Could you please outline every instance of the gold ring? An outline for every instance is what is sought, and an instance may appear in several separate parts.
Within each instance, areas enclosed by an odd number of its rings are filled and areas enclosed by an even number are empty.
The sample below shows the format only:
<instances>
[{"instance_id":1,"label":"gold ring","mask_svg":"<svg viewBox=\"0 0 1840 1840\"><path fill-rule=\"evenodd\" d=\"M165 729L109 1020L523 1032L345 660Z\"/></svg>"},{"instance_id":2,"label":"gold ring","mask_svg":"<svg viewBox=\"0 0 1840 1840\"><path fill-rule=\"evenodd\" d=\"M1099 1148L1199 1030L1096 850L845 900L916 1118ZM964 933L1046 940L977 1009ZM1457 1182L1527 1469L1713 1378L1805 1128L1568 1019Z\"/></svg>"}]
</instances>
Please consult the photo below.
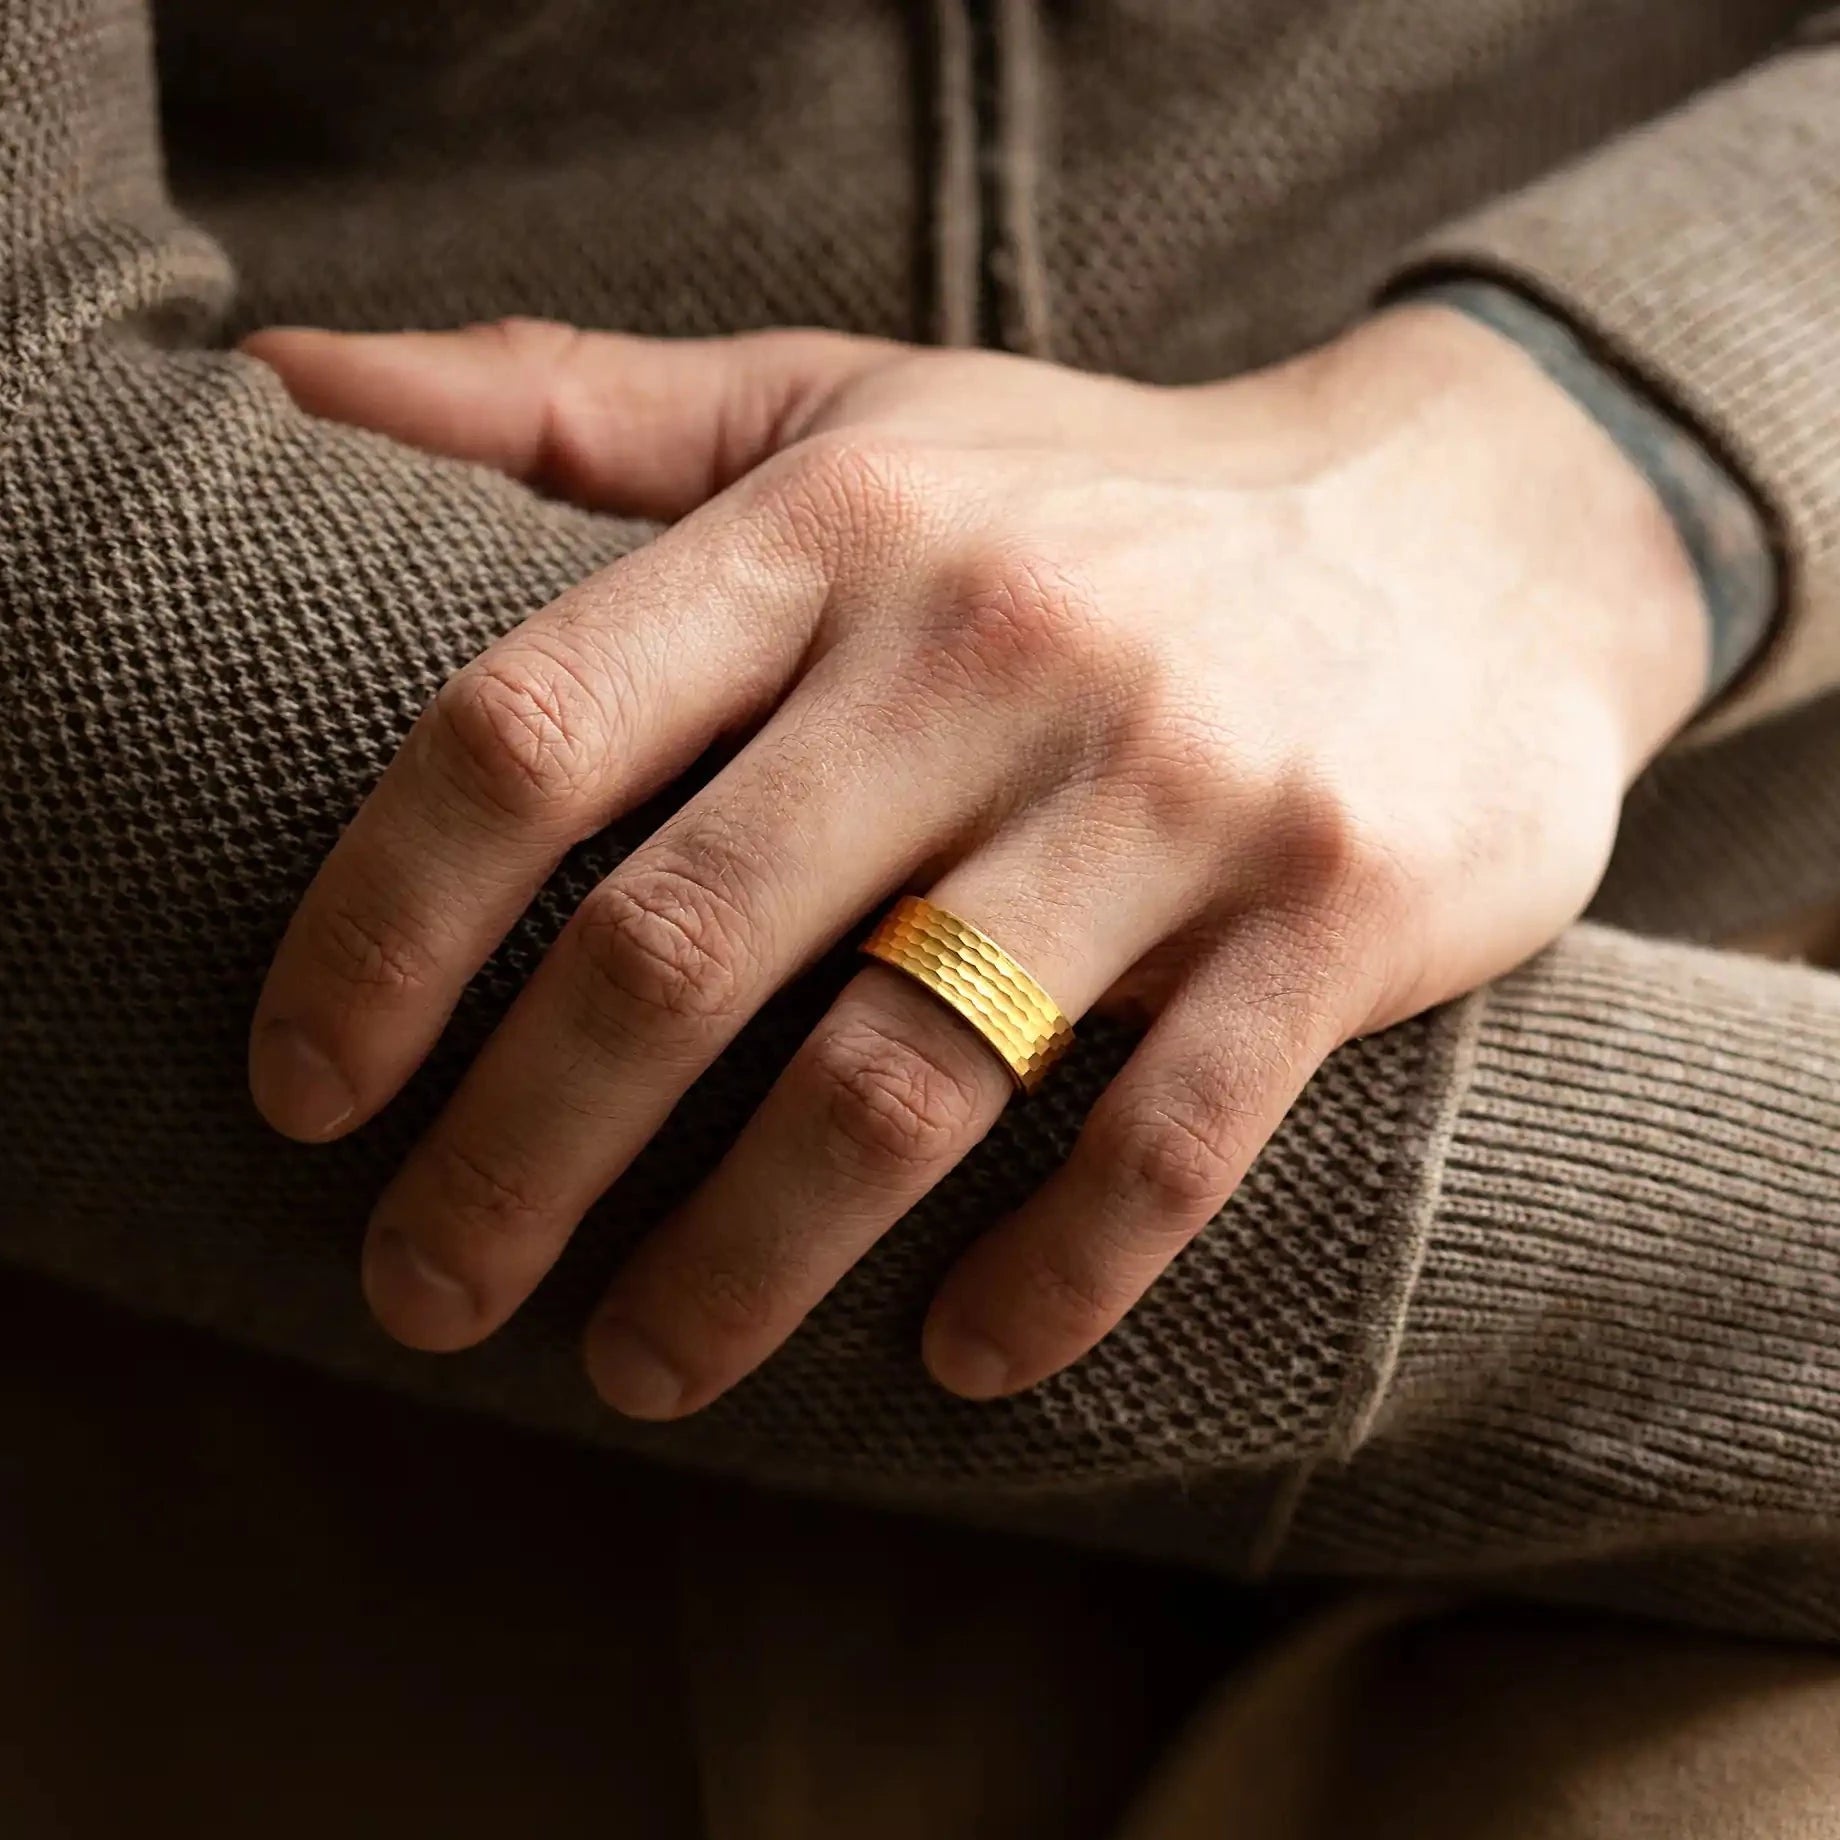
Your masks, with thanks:
<instances>
[{"instance_id":1,"label":"gold ring","mask_svg":"<svg viewBox=\"0 0 1840 1840\"><path fill-rule=\"evenodd\" d=\"M1073 1040L1071 1023L1046 991L1006 952L980 930L925 899L907 895L892 908L863 945L862 952L911 976L970 1023L1003 1061L1020 1091L1030 1093Z\"/></svg>"}]
</instances>

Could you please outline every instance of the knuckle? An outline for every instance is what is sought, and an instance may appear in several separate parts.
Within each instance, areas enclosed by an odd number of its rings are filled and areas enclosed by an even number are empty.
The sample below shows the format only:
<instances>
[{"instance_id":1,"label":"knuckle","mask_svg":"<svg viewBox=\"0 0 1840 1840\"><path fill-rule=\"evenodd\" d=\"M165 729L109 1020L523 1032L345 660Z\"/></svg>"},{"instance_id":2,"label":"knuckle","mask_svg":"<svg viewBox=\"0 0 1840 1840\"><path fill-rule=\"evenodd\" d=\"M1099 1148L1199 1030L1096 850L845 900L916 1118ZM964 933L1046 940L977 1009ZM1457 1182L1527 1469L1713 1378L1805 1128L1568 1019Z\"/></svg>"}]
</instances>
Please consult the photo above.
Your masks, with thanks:
<instances>
[{"instance_id":1,"label":"knuckle","mask_svg":"<svg viewBox=\"0 0 1840 1840\"><path fill-rule=\"evenodd\" d=\"M986 547L948 569L939 584L937 627L932 647L946 663L1001 681L1090 673L1113 662L1113 649L1092 590L1069 569L1036 550L1013 544Z\"/></svg>"},{"instance_id":2,"label":"knuckle","mask_svg":"<svg viewBox=\"0 0 1840 1840\"><path fill-rule=\"evenodd\" d=\"M820 1036L811 1049L809 1071L824 1095L825 1112L834 1138L858 1168L897 1179L940 1167L958 1155L978 1126L983 1109L983 1094L967 1070L866 1018L860 1018Z\"/></svg>"},{"instance_id":3,"label":"knuckle","mask_svg":"<svg viewBox=\"0 0 1840 1840\"><path fill-rule=\"evenodd\" d=\"M542 404L529 457L530 475L559 496L578 496L593 490L597 441L593 412L597 399L605 394L611 378L593 376L595 360L618 335L590 332L563 322L512 315L468 330L475 336L493 345L495 359L524 374Z\"/></svg>"},{"instance_id":4,"label":"knuckle","mask_svg":"<svg viewBox=\"0 0 1840 1840\"><path fill-rule=\"evenodd\" d=\"M828 555L845 546L870 566L911 545L930 520L928 505L937 494L917 442L881 432L846 429L809 436L788 450L766 472L802 546Z\"/></svg>"},{"instance_id":5,"label":"knuckle","mask_svg":"<svg viewBox=\"0 0 1840 1840\"><path fill-rule=\"evenodd\" d=\"M443 1138L431 1147L432 1164L429 1171L436 1209L441 1217L493 1239L522 1238L540 1223L547 1209L534 1184L511 1169L498 1166L456 1140Z\"/></svg>"},{"instance_id":6,"label":"knuckle","mask_svg":"<svg viewBox=\"0 0 1840 1840\"><path fill-rule=\"evenodd\" d=\"M681 1365L709 1375L729 1371L735 1364L723 1350L744 1351L772 1338L782 1315L783 1281L779 1273L761 1264L709 1258L680 1266L668 1274L663 1317L678 1327L672 1343L685 1352Z\"/></svg>"},{"instance_id":7,"label":"knuckle","mask_svg":"<svg viewBox=\"0 0 1840 1840\"><path fill-rule=\"evenodd\" d=\"M591 791L602 749L602 723L583 682L563 663L546 653L529 648L516 654L486 655L452 677L437 695L430 711L438 756L472 802L518 823L535 823L573 813Z\"/></svg>"},{"instance_id":8,"label":"knuckle","mask_svg":"<svg viewBox=\"0 0 1840 1840\"><path fill-rule=\"evenodd\" d=\"M1284 905L1322 918L1332 931L1360 933L1399 914L1410 894L1411 878L1401 854L1386 844L1381 829L1346 791L1316 779L1284 788L1274 803L1271 828L1272 876Z\"/></svg>"},{"instance_id":9,"label":"knuckle","mask_svg":"<svg viewBox=\"0 0 1840 1840\"><path fill-rule=\"evenodd\" d=\"M708 1023L731 1013L742 997L752 960L743 913L715 876L659 862L629 869L590 895L578 915L582 949L590 973L597 1011L615 1032L629 1032L635 1020Z\"/></svg>"},{"instance_id":10,"label":"knuckle","mask_svg":"<svg viewBox=\"0 0 1840 1840\"><path fill-rule=\"evenodd\" d=\"M407 928L374 911L339 904L320 915L313 934L313 959L343 986L387 1000L409 995L429 984L435 968L429 950Z\"/></svg>"},{"instance_id":11,"label":"knuckle","mask_svg":"<svg viewBox=\"0 0 1840 1840\"><path fill-rule=\"evenodd\" d=\"M1245 1163L1244 1147L1253 1109L1245 1099L1231 1092L1204 1096L1185 1090L1145 1098L1113 1122L1109 1136L1111 1162L1121 1188L1147 1200L1155 1215L1184 1219L1218 1208L1233 1191Z\"/></svg>"},{"instance_id":12,"label":"knuckle","mask_svg":"<svg viewBox=\"0 0 1840 1840\"><path fill-rule=\"evenodd\" d=\"M1115 719L1106 778L1152 835L1217 845L1237 807L1247 775L1242 749L1224 726L1189 707L1180 694L1159 686L1130 697Z\"/></svg>"}]
</instances>

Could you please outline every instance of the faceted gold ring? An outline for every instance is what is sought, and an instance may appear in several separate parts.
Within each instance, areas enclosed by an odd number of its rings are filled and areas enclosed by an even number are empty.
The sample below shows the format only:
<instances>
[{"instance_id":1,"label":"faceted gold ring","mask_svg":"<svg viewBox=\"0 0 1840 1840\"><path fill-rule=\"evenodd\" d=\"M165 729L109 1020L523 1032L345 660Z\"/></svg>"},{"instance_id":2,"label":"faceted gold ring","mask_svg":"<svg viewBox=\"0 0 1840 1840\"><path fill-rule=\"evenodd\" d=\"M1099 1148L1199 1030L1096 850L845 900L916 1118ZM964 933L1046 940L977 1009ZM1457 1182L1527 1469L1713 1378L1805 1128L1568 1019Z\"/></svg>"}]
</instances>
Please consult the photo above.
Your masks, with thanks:
<instances>
[{"instance_id":1,"label":"faceted gold ring","mask_svg":"<svg viewBox=\"0 0 1840 1840\"><path fill-rule=\"evenodd\" d=\"M906 973L964 1018L1001 1058L1020 1091L1030 1093L1073 1040L1072 1025L1051 997L1010 955L977 928L921 897L903 897L874 930L862 948L865 954Z\"/></svg>"}]
</instances>

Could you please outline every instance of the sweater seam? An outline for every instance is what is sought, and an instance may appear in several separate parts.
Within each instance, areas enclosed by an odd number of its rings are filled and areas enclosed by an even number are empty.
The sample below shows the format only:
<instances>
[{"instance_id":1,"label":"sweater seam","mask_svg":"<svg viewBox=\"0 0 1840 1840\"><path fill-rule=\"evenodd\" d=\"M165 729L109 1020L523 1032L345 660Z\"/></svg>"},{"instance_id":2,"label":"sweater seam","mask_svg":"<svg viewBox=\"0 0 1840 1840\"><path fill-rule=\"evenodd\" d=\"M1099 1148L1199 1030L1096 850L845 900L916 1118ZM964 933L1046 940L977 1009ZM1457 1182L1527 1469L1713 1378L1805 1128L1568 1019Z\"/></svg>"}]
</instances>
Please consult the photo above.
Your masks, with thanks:
<instances>
[{"instance_id":1,"label":"sweater seam","mask_svg":"<svg viewBox=\"0 0 1840 1840\"><path fill-rule=\"evenodd\" d=\"M970 0L936 0L933 8L935 107L932 188L933 339L941 346L958 348L976 345L979 332L983 229L979 174L979 130Z\"/></svg>"},{"instance_id":2,"label":"sweater seam","mask_svg":"<svg viewBox=\"0 0 1840 1840\"><path fill-rule=\"evenodd\" d=\"M1472 1083L1489 993L1477 990L1443 1013L1446 1023L1420 1074L1420 1094L1435 1093L1413 1187L1398 1206L1397 1232L1383 1234L1366 1262L1360 1290L1357 1336L1337 1407L1319 1449L1298 1460L1275 1489L1267 1517L1252 1541L1249 1569L1255 1578L1276 1570L1297 1513L1324 1463L1345 1463L1370 1434L1398 1365L1412 1302L1424 1265L1442 1192L1444 1171L1460 1113Z\"/></svg>"},{"instance_id":3,"label":"sweater seam","mask_svg":"<svg viewBox=\"0 0 1840 1840\"><path fill-rule=\"evenodd\" d=\"M994 132L990 151L995 212L990 243L991 277L1002 340L1008 348L1042 360L1051 356L1047 304L1047 273L1041 250L1039 196L1042 163L1041 134L1043 79L1039 0L995 0L994 30L997 59Z\"/></svg>"},{"instance_id":4,"label":"sweater seam","mask_svg":"<svg viewBox=\"0 0 1840 1840\"><path fill-rule=\"evenodd\" d=\"M1368 1437L1398 1364L1411 1306L1426 1259L1459 1116L1472 1088L1489 996L1486 990L1472 993L1460 1003L1447 1033L1432 1054L1424 1076L1427 1086L1441 1096L1429 1120L1416 1186L1401 1209L1403 1232L1395 1242L1403 1255L1394 1264L1385 1257L1391 1247L1385 1240L1368 1264L1361 1299L1361 1322L1372 1326L1364 1337L1366 1360L1358 1348L1341 1410L1330 1430L1329 1451L1345 1461Z\"/></svg>"}]
</instances>

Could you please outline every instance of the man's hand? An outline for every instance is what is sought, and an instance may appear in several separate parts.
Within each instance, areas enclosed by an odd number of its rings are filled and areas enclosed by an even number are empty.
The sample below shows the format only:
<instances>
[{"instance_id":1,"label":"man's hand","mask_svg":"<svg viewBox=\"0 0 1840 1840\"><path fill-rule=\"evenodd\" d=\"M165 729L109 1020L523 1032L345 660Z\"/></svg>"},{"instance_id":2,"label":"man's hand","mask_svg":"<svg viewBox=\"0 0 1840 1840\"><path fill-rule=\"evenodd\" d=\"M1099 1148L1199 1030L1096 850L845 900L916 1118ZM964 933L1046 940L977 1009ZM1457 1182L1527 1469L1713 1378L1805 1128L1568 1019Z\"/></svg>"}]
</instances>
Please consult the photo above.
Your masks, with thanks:
<instances>
[{"instance_id":1,"label":"man's hand","mask_svg":"<svg viewBox=\"0 0 1840 1840\"><path fill-rule=\"evenodd\" d=\"M351 1130L389 1100L430 1047L462 989L568 848L678 775L723 735L753 734L734 759L589 897L375 1212L364 1259L366 1293L386 1328L417 1348L458 1349L489 1335L535 1287L585 1212L768 995L904 888L923 892L1002 942L1074 1016L1108 1000L1143 1013L1150 1027L1054 1180L968 1252L932 1308L924 1355L944 1385L978 1398L1029 1386L1090 1348L1216 1212L1312 1071L1336 1045L1481 984L1541 947L1579 911L1602 872L1626 782L1695 705L1707 662L1689 563L1651 491L1594 424L1507 342L1445 308L1397 308L1307 359L1231 384L1168 392L991 354L926 352L807 332L671 345L532 324L398 338L274 332L252 343L308 408L511 471L581 501L682 521L528 620L445 685L312 885L279 950L252 1031L253 1089L277 1128L316 1141ZM768 1357L840 1275L979 1139L1010 1093L1003 1066L955 1014L878 964L853 981L697 1195L630 1260L589 1330L589 1370L612 1406L648 1418L694 1411Z\"/></svg>"}]
</instances>

